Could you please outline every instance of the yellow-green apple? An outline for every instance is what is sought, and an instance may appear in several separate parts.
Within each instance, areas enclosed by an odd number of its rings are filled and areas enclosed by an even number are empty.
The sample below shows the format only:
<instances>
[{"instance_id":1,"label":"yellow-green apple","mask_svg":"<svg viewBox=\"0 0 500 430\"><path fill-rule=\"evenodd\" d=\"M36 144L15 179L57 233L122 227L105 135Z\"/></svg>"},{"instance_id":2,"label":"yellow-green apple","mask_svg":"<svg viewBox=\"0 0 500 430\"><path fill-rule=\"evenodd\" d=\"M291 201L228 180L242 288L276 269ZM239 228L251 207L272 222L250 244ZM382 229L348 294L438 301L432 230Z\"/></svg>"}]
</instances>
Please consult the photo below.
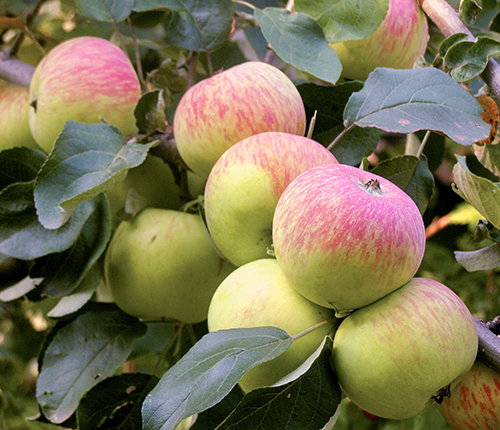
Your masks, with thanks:
<instances>
[{"instance_id":1,"label":"yellow-green apple","mask_svg":"<svg viewBox=\"0 0 500 430\"><path fill-rule=\"evenodd\" d=\"M445 397L442 403L438 406L443 416L454 430L493 430L500 429L500 374L477 359L472 368L466 375L450 392L450 397Z\"/></svg>"},{"instance_id":2,"label":"yellow-green apple","mask_svg":"<svg viewBox=\"0 0 500 430\"><path fill-rule=\"evenodd\" d=\"M300 135L305 133L306 122L305 109L300 94L291 80L280 69L262 62L254 61L240 64L199 82L188 90L182 97L176 109L174 117L174 135L179 153L189 168L202 177L207 178L213 166L222 154L231 146L241 140L252 135L268 131L280 131Z\"/></svg>"},{"instance_id":3,"label":"yellow-green apple","mask_svg":"<svg viewBox=\"0 0 500 430\"><path fill-rule=\"evenodd\" d=\"M21 146L25 146L34 149L40 149L33 137L30 130L28 117L29 107L29 88L17 84L1 81L0 86L0 150Z\"/></svg>"},{"instance_id":4,"label":"yellow-green apple","mask_svg":"<svg viewBox=\"0 0 500 430\"><path fill-rule=\"evenodd\" d=\"M359 80L365 80L376 67L386 67L398 69L407 69L412 68L416 60L425 53L429 36L427 18L415 0L387 0L389 4L387 15L376 31L364 39L329 44L336 52L342 64L342 77Z\"/></svg>"},{"instance_id":5,"label":"yellow-green apple","mask_svg":"<svg viewBox=\"0 0 500 430\"><path fill-rule=\"evenodd\" d=\"M250 262L238 268L223 281L215 293L209 308L207 323L210 332L226 329L271 326L280 328L293 336L324 321L329 320L326 324L295 340L285 352L272 360L258 365L247 372L239 382L242 389L247 392L260 387L272 385L297 368L317 349L325 337L333 331L337 324L332 311L314 304L303 297L291 286L279 267L275 259L262 259Z\"/></svg>"},{"instance_id":6,"label":"yellow-green apple","mask_svg":"<svg viewBox=\"0 0 500 430\"><path fill-rule=\"evenodd\" d=\"M221 282L234 268L219 257L206 234L200 215L166 209L152 208L145 208L130 221L123 221L118 227L113 235L105 255L104 267L105 281L116 304L123 310L131 315L145 319L173 319L188 323L196 323L206 319L209 305L214 292Z\"/></svg>"},{"instance_id":7,"label":"yellow-green apple","mask_svg":"<svg viewBox=\"0 0 500 430\"><path fill-rule=\"evenodd\" d=\"M335 157L323 146L309 138L282 132L264 132L246 138L232 146L221 156L213 168L207 181L205 192L205 211L208 228L214 242L223 255L236 266L240 266L251 261L268 257L267 250L272 244L272 222L275 208L279 198L288 184L301 173L313 167L325 164L337 163Z\"/></svg>"},{"instance_id":8,"label":"yellow-green apple","mask_svg":"<svg viewBox=\"0 0 500 430\"><path fill-rule=\"evenodd\" d=\"M335 309L338 316L344 316L354 309L370 304L400 287L413 277L422 262L425 246L425 227L418 207L406 193L387 179L351 166L339 164L332 164L312 168L300 175L289 184L278 201L273 222L273 242L275 255L283 271L295 288L308 299L323 306Z\"/></svg>"},{"instance_id":9,"label":"yellow-green apple","mask_svg":"<svg viewBox=\"0 0 500 430\"><path fill-rule=\"evenodd\" d=\"M391 419L405 419L415 416L446 394L447 390L461 380L471 368L476 358L478 346L478 338L474 322L468 308L450 288L434 280L423 278L413 278L410 282L387 296L365 307L356 310L344 319L335 333L332 354L332 364L337 374L341 388L347 397L363 410L379 417Z\"/></svg>"},{"instance_id":10,"label":"yellow-green apple","mask_svg":"<svg viewBox=\"0 0 500 430\"><path fill-rule=\"evenodd\" d=\"M37 65L30 87L30 96L31 106L29 116L31 131L38 145L46 152L50 152L56 139L66 122L70 120L87 123L97 123L103 120L119 128L125 136L134 135L137 131L134 111L141 94L140 84L136 73L126 53L110 41L97 37L86 36L70 39L56 46Z\"/></svg>"}]
</instances>

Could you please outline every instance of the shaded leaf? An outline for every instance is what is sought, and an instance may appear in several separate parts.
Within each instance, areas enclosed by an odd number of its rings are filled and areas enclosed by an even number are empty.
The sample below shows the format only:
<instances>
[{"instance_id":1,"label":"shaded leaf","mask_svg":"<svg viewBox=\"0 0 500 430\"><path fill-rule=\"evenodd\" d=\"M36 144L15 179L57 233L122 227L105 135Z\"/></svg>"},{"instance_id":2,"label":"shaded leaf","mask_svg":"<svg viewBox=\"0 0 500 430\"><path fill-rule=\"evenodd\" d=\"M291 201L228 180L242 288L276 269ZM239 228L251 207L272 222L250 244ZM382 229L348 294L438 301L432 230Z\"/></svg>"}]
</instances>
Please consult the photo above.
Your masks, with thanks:
<instances>
[{"instance_id":1,"label":"shaded leaf","mask_svg":"<svg viewBox=\"0 0 500 430\"><path fill-rule=\"evenodd\" d=\"M42 151L35 150L25 147L17 147L15 148L7 149L0 152L0 190L9 185L22 182L29 182L35 179L37 174L47 157Z\"/></svg>"},{"instance_id":2,"label":"shaded leaf","mask_svg":"<svg viewBox=\"0 0 500 430\"><path fill-rule=\"evenodd\" d=\"M464 33L455 33L446 38L440 43L438 51L439 55L440 58L443 59L450 48L455 44L459 42L466 41L470 38L469 37L468 35Z\"/></svg>"},{"instance_id":3,"label":"shaded leaf","mask_svg":"<svg viewBox=\"0 0 500 430\"><path fill-rule=\"evenodd\" d=\"M130 14L134 5L134 0L75 0L75 4L80 13L85 17L91 20L107 22L120 22L125 20Z\"/></svg>"},{"instance_id":4,"label":"shaded leaf","mask_svg":"<svg viewBox=\"0 0 500 430\"><path fill-rule=\"evenodd\" d=\"M468 252L455 251L455 256L458 262L468 271L491 270L495 269L500 266L500 244L494 244L479 250Z\"/></svg>"},{"instance_id":5,"label":"shaded leaf","mask_svg":"<svg viewBox=\"0 0 500 430\"><path fill-rule=\"evenodd\" d=\"M135 109L134 113L139 131L146 134L157 130L165 131L167 124L165 114L165 101L161 90L155 90L143 94L138 103Z\"/></svg>"},{"instance_id":6,"label":"shaded leaf","mask_svg":"<svg viewBox=\"0 0 500 430\"><path fill-rule=\"evenodd\" d=\"M353 40L363 39L375 32L385 18L388 10L389 0L363 0L362 2L355 0L317 0L313 2L308 0L295 0L294 6L294 10L298 12L303 12L309 15L323 28L327 41L331 43Z\"/></svg>"},{"instance_id":7,"label":"shaded leaf","mask_svg":"<svg viewBox=\"0 0 500 430\"><path fill-rule=\"evenodd\" d=\"M332 153L340 163L354 166L358 166L364 158L370 155L375 149L383 133L380 129L369 127L353 127L343 134L341 138L335 141L333 145L329 148Z\"/></svg>"},{"instance_id":8,"label":"shaded leaf","mask_svg":"<svg viewBox=\"0 0 500 430\"><path fill-rule=\"evenodd\" d=\"M481 164L497 176L500 176L500 145L497 141L493 144L473 145L474 153Z\"/></svg>"},{"instance_id":9,"label":"shaded leaf","mask_svg":"<svg viewBox=\"0 0 500 430\"><path fill-rule=\"evenodd\" d=\"M336 83L340 76L342 66L334 49L330 47L326 41L321 27L311 18L307 15L302 13L291 14L288 10L280 8L255 9L254 15L257 20L266 39L276 53L282 60L298 69L327 82Z\"/></svg>"},{"instance_id":10,"label":"shaded leaf","mask_svg":"<svg viewBox=\"0 0 500 430\"><path fill-rule=\"evenodd\" d=\"M474 0L461 0L459 8L459 15L461 20L466 24L471 25L475 23L478 16L482 9Z\"/></svg>"},{"instance_id":11,"label":"shaded leaf","mask_svg":"<svg viewBox=\"0 0 500 430\"><path fill-rule=\"evenodd\" d=\"M83 395L101 381L112 375L128 356L132 348L135 339L145 334L146 327L143 323L119 310L113 305L106 306L102 303L99 310L91 310L83 313L57 330L44 351L37 386L37 399L46 418L53 423L62 423L74 413Z\"/></svg>"},{"instance_id":12,"label":"shaded leaf","mask_svg":"<svg viewBox=\"0 0 500 430\"><path fill-rule=\"evenodd\" d=\"M463 145L470 145L489 136L490 127L481 118L482 108L472 95L446 73L434 68L428 68L408 70L398 70L386 68L377 68L367 79L362 90L352 95L344 112L344 126L377 127L389 132L410 133L420 130L431 130L443 133L456 142Z\"/></svg>"},{"instance_id":13,"label":"shaded leaf","mask_svg":"<svg viewBox=\"0 0 500 430\"><path fill-rule=\"evenodd\" d=\"M272 327L259 327L259 328L223 330L207 334L201 339L171 368L167 371L158 384L147 397L143 405L143 416L144 430L172 430L182 420L213 406L226 396L248 370L262 362L270 360L284 352L291 345L292 339L284 330Z\"/></svg>"},{"instance_id":14,"label":"shaded leaf","mask_svg":"<svg viewBox=\"0 0 500 430\"><path fill-rule=\"evenodd\" d=\"M146 157L147 152L154 142L149 144L127 143L117 127L105 124L87 124L68 121L55 142L55 146L41 170L35 184L35 204L39 220L46 229L57 229L66 223L74 209L83 201L90 199L104 191L113 184L122 180L130 168L140 165Z\"/></svg>"},{"instance_id":15,"label":"shaded leaf","mask_svg":"<svg viewBox=\"0 0 500 430\"><path fill-rule=\"evenodd\" d=\"M500 188L499 184L493 182L488 179L473 174L468 168L466 162L466 158L462 156L457 156L457 162L453 168L454 184L453 189L458 194L466 201L470 204L486 219L497 228L500 228Z\"/></svg>"}]
</instances>

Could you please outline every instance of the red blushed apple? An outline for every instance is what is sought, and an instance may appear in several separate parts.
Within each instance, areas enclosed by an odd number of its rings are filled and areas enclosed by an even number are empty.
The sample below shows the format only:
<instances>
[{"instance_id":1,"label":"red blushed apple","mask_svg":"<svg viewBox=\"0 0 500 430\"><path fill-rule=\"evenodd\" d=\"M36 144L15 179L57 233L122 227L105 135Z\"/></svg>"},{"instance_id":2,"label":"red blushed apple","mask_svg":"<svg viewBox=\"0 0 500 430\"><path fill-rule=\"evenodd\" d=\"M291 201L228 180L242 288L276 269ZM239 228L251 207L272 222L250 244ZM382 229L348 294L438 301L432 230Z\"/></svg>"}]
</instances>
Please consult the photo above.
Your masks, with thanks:
<instances>
[{"instance_id":1,"label":"red blushed apple","mask_svg":"<svg viewBox=\"0 0 500 430\"><path fill-rule=\"evenodd\" d=\"M495 430L500 429L500 374L481 362L477 360L472 368L461 381L451 390L449 398L444 398L443 402L438 406L443 416L454 430Z\"/></svg>"},{"instance_id":2,"label":"red blushed apple","mask_svg":"<svg viewBox=\"0 0 500 430\"><path fill-rule=\"evenodd\" d=\"M39 146L47 152L50 152L57 137L67 121L94 123L105 121L119 128L126 137L137 132L134 110L141 95L140 83L133 67L126 53L113 43L105 39L87 36L70 39L58 45L49 52L38 65L33 76L30 88L31 107L29 117L31 131Z\"/></svg>"},{"instance_id":3,"label":"red blushed apple","mask_svg":"<svg viewBox=\"0 0 500 430\"><path fill-rule=\"evenodd\" d=\"M308 169L319 165L337 163L333 154L320 144L306 137L280 132L265 132L244 139L229 148L216 163L209 176L204 194L206 220L212 239L225 257L237 266L262 258L269 258L267 251L272 244L272 220L278 200L288 184L297 176Z\"/></svg>"},{"instance_id":4,"label":"red blushed apple","mask_svg":"<svg viewBox=\"0 0 500 430\"><path fill-rule=\"evenodd\" d=\"M229 147L243 139L255 134L270 131L278 131L301 135L305 134L306 122L305 109L300 94L291 80L281 71L275 67L265 63L255 61L241 64L203 80L192 87L184 94L177 107L174 119L174 134L178 150L189 168L203 178L208 178L210 171L219 158Z\"/></svg>"},{"instance_id":5,"label":"red blushed apple","mask_svg":"<svg viewBox=\"0 0 500 430\"><path fill-rule=\"evenodd\" d=\"M312 168L298 176L285 190L276 207L273 223L273 241L276 257L285 275L300 293L319 305L335 309L338 316L346 315L353 310L367 305L385 296L408 282L416 272L422 260L425 247L425 230L423 220L416 204L404 191L383 177L350 166L339 164L331 164Z\"/></svg>"}]
</instances>

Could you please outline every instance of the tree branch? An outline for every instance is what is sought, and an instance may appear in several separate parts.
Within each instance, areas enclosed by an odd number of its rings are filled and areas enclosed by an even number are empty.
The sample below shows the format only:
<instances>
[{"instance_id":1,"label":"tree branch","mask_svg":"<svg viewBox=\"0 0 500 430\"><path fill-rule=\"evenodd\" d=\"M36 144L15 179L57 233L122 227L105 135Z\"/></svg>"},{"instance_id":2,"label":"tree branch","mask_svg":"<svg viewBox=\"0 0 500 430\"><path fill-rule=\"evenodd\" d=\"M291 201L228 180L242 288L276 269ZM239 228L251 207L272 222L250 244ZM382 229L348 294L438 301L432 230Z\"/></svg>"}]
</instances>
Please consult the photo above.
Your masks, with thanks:
<instances>
[{"instance_id":1,"label":"tree branch","mask_svg":"<svg viewBox=\"0 0 500 430\"><path fill-rule=\"evenodd\" d=\"M500 338L491 331L486 324L477 318L473 317L478 334L479 340L478 359L497 372L500 373Z\"/></svg>"},{"instance_id":2,"label":"tree branch","mask_svg":"<svg viewBox=\"0 0 500 430\"><path fill-rule=\"evenodd\" d=\"M15 83L24 86L29 87L35 68L14 57L9 56L7 53L0 51L0 78L5 80L9 82Z\"/></svg>"}]
</instances>

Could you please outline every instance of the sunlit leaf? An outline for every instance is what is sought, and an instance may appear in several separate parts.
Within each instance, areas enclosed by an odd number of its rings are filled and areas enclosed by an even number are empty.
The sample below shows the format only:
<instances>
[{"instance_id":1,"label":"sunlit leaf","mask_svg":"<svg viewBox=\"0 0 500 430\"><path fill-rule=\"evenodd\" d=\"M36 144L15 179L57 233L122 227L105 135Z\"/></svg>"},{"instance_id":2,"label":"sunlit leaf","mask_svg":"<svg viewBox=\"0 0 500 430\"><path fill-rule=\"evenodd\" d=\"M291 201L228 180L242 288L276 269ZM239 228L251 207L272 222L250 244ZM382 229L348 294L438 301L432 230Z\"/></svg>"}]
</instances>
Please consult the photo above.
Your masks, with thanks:
<instances>
[{"instance_id":1,"label":"sunlit leaf","mask_svg":"<svg viewBox=\"0 0 500 430\"><path fill-rule=\"evenodd\" d=\"M491 270L495 269L500 266L500 244L495 244L479 250L466 252L459 251L455 251L455 256L458 262L468 271Z\"/></svg>"}]
</instances>

